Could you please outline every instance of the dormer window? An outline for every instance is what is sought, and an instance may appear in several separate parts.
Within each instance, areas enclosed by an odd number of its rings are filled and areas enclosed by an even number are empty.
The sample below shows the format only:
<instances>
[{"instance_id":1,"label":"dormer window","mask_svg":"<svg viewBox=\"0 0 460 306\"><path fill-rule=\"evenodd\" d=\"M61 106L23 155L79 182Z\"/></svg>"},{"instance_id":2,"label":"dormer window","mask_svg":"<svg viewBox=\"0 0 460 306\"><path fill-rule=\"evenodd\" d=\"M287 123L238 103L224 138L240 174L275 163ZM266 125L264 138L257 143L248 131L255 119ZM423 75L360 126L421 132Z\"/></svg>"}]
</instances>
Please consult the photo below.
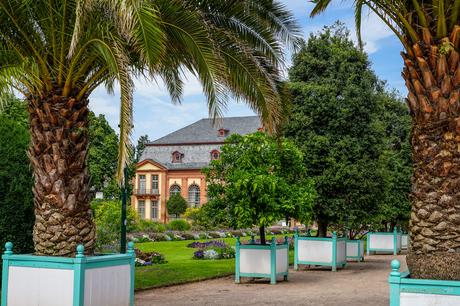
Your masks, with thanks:
<instances>
[{"instance_id":1,"label":"dormer window","mask_svg":"<svg viewBox=\"0 0 460 306\"><path fill-rule=\"evenodd\" d=\"M184 156L184 154L180 152L176 151L172 153L172 162L175 163L181 163Z\"/></svg>"},{"instance_id":2,"label":"dormer window","mask_svg":"<svg viewBox=\"0 0 460 306\"><path fill-rule=\"evenodd\" d=\"M219 137L223 137L227 136L229 130L221 128L221 129L218 130L218 135Z\"/></svg>"},{"instance_id":3,"label":"dormer window","mask_svg":"<svg viewBox=\"0 0 460 306\"><path fill-rule=\"evenodd\" d=\"M212 151L211 152L211 160L216 160L220 158L220 152L218 150L214 150Z\"/></svg>"}]
</instances>

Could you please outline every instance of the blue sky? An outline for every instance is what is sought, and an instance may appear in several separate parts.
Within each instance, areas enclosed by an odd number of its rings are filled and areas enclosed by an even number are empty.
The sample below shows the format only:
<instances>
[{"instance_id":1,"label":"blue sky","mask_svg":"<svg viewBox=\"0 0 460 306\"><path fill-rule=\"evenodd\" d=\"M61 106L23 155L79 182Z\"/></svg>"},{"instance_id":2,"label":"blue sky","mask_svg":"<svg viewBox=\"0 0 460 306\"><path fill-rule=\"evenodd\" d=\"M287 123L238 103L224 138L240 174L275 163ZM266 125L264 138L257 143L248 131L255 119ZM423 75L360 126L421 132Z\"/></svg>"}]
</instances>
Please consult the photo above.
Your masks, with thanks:
<instances>
[{"instance_id":1,"label":"blue sky","mask_svg":"<svg viewBox=\"0 0 460 306\"><path fill-rule=\"evenodd\" d=\"M180 106L172 104L166 91L162 85L141 80L136 80L136 85L134 97L134 127L132 139L135 144L139 136L147 134L151 140L156 139L202 118L208 117L206 102L199 82L189 74L184 93L183 102ZM406 91L400 74L403 64L400 55L402 48L399 42L389 29L377 18L373 15L367 15L363 18L362 37L366 44L365 49L369 54L373 69L380 79L388 81L388 89L396 89L405 97ZM313 5L306 0L281 0L294 14L303 30L305 39L311 33L317 32L327 25L333 24L336 20L340 20L348 26L354 38L354 19L352 6L352 1L335 1L336 4L320 16L310 19L309 14ZM104 114L113 128L118 132L119 110L119 95L117 90L113 96L107 94L102 86L96 90L90 97L90 108L98 114ZM230 103L224 116L244 116L255 114L243 103Z\"/></svg>"}]
</instances>

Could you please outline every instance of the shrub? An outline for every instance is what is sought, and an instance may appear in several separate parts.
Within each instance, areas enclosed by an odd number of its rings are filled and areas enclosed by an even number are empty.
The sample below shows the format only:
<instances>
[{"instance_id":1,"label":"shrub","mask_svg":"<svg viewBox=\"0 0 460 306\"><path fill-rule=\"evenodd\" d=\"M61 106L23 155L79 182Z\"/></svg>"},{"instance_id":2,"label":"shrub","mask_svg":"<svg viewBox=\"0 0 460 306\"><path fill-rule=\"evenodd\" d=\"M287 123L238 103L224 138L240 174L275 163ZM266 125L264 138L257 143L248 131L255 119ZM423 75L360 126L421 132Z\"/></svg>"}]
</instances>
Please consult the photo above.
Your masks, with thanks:
<instances>
[{"instance_id":1,"label":"shrub","mask_svg":"<svg viewBox=\"0 0 460 306\"><path fill-rule=\"evenodd\" d=\"M7 241L14 242L14 253L28 253L33 252L33 245L32 234L34 221L33 198L32 190L33 182L32 174L26 152L29 144L29 136L28 129L24 126L12 120L0 115L0 211L0 244L2 248Z\"/></svg>"},{"instance_id":2,"label":"shrub","mask_svg":"<svg viewBox=\"0 0 460 306\"><path fill-rule=\"evenodd\" d=\"M165 232L166 228L167 227L163 224L159 222L150 220L142 220L144 219L138 221L136 228L137 230L143 232L153 232L160 233Z\"/></svg>"},{"instance_id":3,"label":"shrub","mask_svg":"<svg viewBox=\"0 0 460 306\"><path fill-rule=\"evenodd\" d=\"M191 226L190 225L187 221L183 220L171 220L167 225L168 230L179 231L185 231L190 230Z\"/></svg>"},{"instance_id":4,"label":"shrub","mask_svg":"<svg viewBox=\"0 0 460 306\"><path fill-rule=\"evenodd\" d=\"M106 201L93 201L91 205L95 215L96 230L97 232L96 249L101 252L102 252L108 249L113 249L117 250L119 246L120 233L121 227L121 203L117 201L104 200ZM127 208L127 231L132 233L136 228L137 214L129 205Z\"/></svg>"},{"instance_id":5,"label":"shrub","mask_svg":"<svg viewBox=\"0 0 460 306\"><path fill-rule=\"evenodd\" d=\"M187 220L191 222L192 226L197 229L204 230L208 230L213 228L212 223L211 225L211 220L202 207L198 208L188 208L185 212L184 216Z\"/></svg>"},{"instance_id":6,"label":"shrub","mask_svg":"<svg viewBox=\"0 0 460 306\"><path fill-rule=\"evenodd\" d=\"M187 201L179 194L175 194L171 195L166 204L167 210L169 215L173 215L177 217L181 215L186 211L187 207Z\"/></svg>"},{"instance_id":7,"label":"shrub","mask_svg":"<svg viewBox=\"0 0 460 306\"><path fill-rule=\"evenodd\" d=\"M215 232L209 232L208 235L212 238L223 238L219 233Z\"/></svg>"}]
</instances>

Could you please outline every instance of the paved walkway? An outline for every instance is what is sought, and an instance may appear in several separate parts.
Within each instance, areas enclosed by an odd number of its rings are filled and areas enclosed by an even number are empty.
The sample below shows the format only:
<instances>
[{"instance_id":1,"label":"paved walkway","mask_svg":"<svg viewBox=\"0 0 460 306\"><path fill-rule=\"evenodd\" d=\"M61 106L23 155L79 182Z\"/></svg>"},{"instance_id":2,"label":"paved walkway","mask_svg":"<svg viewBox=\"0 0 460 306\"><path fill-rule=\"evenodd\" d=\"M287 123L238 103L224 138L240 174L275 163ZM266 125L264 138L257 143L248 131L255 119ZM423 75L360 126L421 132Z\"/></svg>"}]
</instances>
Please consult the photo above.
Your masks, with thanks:
<instances>
[{"instance_id":1,"label":"paved walkway","mask_svg":"<svg viewBox=\"0 0 460 306\"><path fill-rule=\"evenodd\" d=\"M395 257L388 255L377 255L368 257L361 263L350 263L346 268L334 273L329 270L319 268L303 271L296 271L290 270L289 282L280 281L276 286L264 281L252 282L244 282L240 284L234 284L233 277L229 277L175 286L149 290L137 293L135 299L135 306L159 305L163 306L176 305L291 305L340 306L344 305L355 306L388 306L389 302L388 297L389 292L387 280L390 272L390 261ZM405 266L404 254L397 257L402 263L404 270Z\"/></svg>"}]
</instances>

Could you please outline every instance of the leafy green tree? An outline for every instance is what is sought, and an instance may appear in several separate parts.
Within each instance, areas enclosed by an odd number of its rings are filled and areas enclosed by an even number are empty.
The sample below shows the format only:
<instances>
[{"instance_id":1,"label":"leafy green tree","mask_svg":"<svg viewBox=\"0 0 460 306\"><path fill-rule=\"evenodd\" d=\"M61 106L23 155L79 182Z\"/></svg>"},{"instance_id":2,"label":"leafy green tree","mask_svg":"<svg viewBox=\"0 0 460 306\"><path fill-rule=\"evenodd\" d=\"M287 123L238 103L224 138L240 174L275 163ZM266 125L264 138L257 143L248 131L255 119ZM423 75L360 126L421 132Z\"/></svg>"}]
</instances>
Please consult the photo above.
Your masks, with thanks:
<instances>
[{"instance_id":1,"label":"leafy green tree","mask_svg":"<svg viewBox=\"0 0 460 306\"><path fill-rule=\"evenodd\" d=\"M228 138L225 145L221 149L220 159L212 161L209 167L203 170L208 184L208 195L210 199L204 207L217 223L222 223L226 220L229 226L236 228L259 227L261 243L265 245L265 228L286 217L291 217L306 222L310 221L311 205L315 197L315 192L312 182L306 177L302 153L292 142L282 139L277 139L264 133L259 132L245 136L233 135Z\"/></svg>"},{"instance_id":2,"label":"leafy green tree","mask_svg":"<svg viewBox=\"0 0 460 306\"><path fill-rule=\"evenodd\" d=\"M411 138L413 164L414 168L412 181L411 196L412 208L410 224L410 233L411 247L406 259L412 278L419 278L449 280L460 280L460 265L456 264L460 261L460 245L458 241L460 218L460 206L458 205L460 173L460 164L457 160L460 131L459 116L460 118L460 67L459 63L460 35L460 0L423 1L419 0L405 1L376 0L370 1L358 0L353 2L359 39L361 43L360 31L362 15L368 8L390 28L401 42L404 48L402 55L404 62L403 77L408 90L407 100L412 118L413 127ZM328 8L332 1L328 0L317 0L310 15L315 16Z\"/></svg>"},{"instance_id":3,"label":"leafy green tree","mask_svg":"<svg viewBox=\"0 0 460 306\"><path fill-rule=\"evenodd\" d=\"M93 200L91 204L92 209L94 212L97 235L98 239L97 240L96 249L101 252L113 251L119 251L121 226L121 204L119 200ZM131 207L127 207L127 231L130 232L137 230L138 218L136 212Z\"/></svg>"},{"instance_id":4,"label":"leafy green tree","mask_svg":"<svg viewBox=\"0 0 460 306\"><path fill-rule=\"evenodd\" d=\"M293 140L302 150L308 175L314 179L318 195L313 207L314 217L318 224L318 236L327 236L327 228L331 223L358 230L361 225L371 221L370 216L376 214L384 192L384 177L379 165L379 158L383 149L381 140L384 135L383 127L378 120L378 113L380 109L377 92L381 91L382 85L371 70L367 56L355 47L346 28L339 22L315 35L310 35L307 43L293 57L293 64L289 71L290 86L293 99L292 113L285 126L285 136Z\"/></svg>"},{"instance_id":5,"label":"leafy green tree","mask_svg":"<svg viewBox=\"0 0 460 306\"><path fill-rule=\"evenodd\" d=\"M103 191L106 186L111 183L114 184L117 166L118 148L118 138L114 130L111 128L104 115L95 116L94 112L89 112L89 139L88 166L91 178L91 189L94 191Z\"/></svg>"},{"instance_id":6,"label":"leafy green tree","mask_svg":"<svg viewBox=\"0 0 460 306\"><path fill-rule=\"evenodd\" d=\"M186 210L188 205L187 206L187 201L179 194L174 194L169 197L169 198L166 204L167 210L169 215L173 215L176 217L178 217L183 214Z\"/></svg>"},{"instance_id":7,"label":"leafy green tree","mask_svg":"<svg viewBox=\"0 0 460 306\"><path fill-rule=\"evenodd\" d=\"M120 86L120 123L117 177L121 178L130 151L129 137L132 127L134 77L162 78L174 102L179 102L183 92L184 71L190 71L201 82L211 117L219 116L229 97L242 100L259 113L268 130L275 131L283 115L285 88L281 80L285 47L297 46L299 29L291 14L277 1L267 0L229 1L225 0L87 1L1 0L0 6L0 95L17 90L27 99L30 122L31 142L29 153L35 179L35 212L37 216L34 230L35 254L66 256L74 255L77 244L84 243L86 253L92 253L95 243L95 229L90 206L90 178L87 164L89 135L89 96L102 84L112 93L116 84Z\"/></svg>"},{"instance_id":8,"label":"leafy green tree","mask_svg":"<svg viewBox=\"0 0 460 306\"><path fill-rule=\"evenodd\" d=\"M8 116L12 113L6 112L1 112L0 115L0 221L0 242L3 246L8 240L14 243L15 251L26 253L33 252L32 230L34 222L33 201L33 195L32 190L33 182L32 173L27 156L27 149L29 145L30 137L26 126L22 122ZM8 107L19 109L20 101L13 101L16 105L9 104ZM13 111L13 118L17 114Z\"/></svg>"},{"instance_id":9,"label":"leafy green tree","mask_svg":"<svg viewBox=\"0 0 460 306\"><path fill-rule=\"evenodd\" d=\"M412 167L411 152L409 140L410 133L411 121L407 105L402 103L395 94L390 95L386 94L379 95L382 109L380 119L384 127L385 133L383 140L385 147L380 158L381 166L385 180L385 191L383 199L379 206L379 211L375 219L375 228L390 225L389 231L393 230L393 226L397 225L407 230L408 221L410 216L410 201L409 197L411 185Z\"/></svg>"}]
</instances>

